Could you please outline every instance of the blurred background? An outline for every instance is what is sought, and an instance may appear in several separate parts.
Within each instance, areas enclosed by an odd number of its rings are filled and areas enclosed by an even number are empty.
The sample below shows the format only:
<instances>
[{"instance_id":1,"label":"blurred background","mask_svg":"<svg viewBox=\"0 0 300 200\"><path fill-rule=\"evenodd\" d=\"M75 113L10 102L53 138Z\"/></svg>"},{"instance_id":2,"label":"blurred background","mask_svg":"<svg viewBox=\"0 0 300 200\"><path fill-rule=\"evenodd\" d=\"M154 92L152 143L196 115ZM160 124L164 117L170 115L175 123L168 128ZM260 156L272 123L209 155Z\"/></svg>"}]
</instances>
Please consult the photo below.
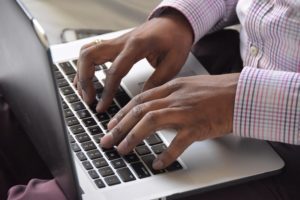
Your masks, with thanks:
<instances>
[{"instance_id":1,"label":"blurred background","mask_svg":"<svg viewBox=\"0 0 300 200\"><path fill-rule=\"evenodd\" d=\"M75 29L89 29L116 30L131 28L140 24L146 20L150 12L158 5L161 0L23 0L24 3L30 11L38 20L44 28L51 44L56 44L61 43L61 36L62 30L66 28Z\"/></svg>"}]
</instances>

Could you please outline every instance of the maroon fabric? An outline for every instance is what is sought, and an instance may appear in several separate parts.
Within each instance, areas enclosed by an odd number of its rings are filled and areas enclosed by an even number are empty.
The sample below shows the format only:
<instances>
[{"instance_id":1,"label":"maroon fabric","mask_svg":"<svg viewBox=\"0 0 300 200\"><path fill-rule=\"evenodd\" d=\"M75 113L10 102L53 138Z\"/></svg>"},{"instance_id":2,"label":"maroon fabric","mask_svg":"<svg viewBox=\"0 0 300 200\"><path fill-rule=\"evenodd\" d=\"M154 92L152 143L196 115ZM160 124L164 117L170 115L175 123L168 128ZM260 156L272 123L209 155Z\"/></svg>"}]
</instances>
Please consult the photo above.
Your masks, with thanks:
<instances>
[{"instance_id":1,"label":"maroon fabric","mask_svg":"<svg viewBox=\"0 0 300 200\"><path fill-rule=\"evenodd\" d=\"M55 180L44 180L32 179L28 184L27 186L23 185L20 185L12 187L9 191L8 200L66 200L65 196L64 195L56 183Z\"/></svg>"}]
</instances>

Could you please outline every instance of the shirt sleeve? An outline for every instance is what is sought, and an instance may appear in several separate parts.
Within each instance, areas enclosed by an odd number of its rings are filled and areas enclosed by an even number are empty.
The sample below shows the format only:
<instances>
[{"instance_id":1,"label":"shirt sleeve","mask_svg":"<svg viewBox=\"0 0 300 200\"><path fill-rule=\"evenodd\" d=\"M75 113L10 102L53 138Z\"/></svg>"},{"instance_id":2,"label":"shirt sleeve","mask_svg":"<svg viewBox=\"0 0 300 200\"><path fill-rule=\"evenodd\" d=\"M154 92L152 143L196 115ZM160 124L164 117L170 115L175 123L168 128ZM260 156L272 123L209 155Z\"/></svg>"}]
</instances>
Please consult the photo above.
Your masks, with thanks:
<instances>
[{"instance_id":1,"label":"shirt sleeve","mask_svg":"<svg viewBox=\"0 0 300 200\"><path fill-rule=\"evenodd\" d=\"M300 144L300 73L279 71L259 69L251 67L245 67L241 73L238 83L234 109L233 130L234 134L243 137L247 137L271 141L275 141L293 144Z\"/></svg>"},{"instance_id":2,"label":"shirt sleeve","mask_svg":"<svg viewBox=\"0 0 300 200\"><path fill-rule=\"evenodd\" d=\"M52 180L44 180L32 179L28 184L27 186L23 185L18 185L11 188L8 193L8 200L59 200L67 200L63 193L59 187L56 183L54 179Z\"/></svg>"},{"instance_id":3,"label":"shirt sleeve","mask_svg":"<svg viewBox=\"0 0 300 200\"><path fill-rule=\"evenodd\" d=\"M177 10L184 15L191 25L194 33L194 44L201 38L208 33L225 27L226 26L236 23L238 21L235 9L237 4L238 0L163 0L156 8L152 13L149 18L157 17L167 8L172 8Z\"/></svg>"}]
</instances>

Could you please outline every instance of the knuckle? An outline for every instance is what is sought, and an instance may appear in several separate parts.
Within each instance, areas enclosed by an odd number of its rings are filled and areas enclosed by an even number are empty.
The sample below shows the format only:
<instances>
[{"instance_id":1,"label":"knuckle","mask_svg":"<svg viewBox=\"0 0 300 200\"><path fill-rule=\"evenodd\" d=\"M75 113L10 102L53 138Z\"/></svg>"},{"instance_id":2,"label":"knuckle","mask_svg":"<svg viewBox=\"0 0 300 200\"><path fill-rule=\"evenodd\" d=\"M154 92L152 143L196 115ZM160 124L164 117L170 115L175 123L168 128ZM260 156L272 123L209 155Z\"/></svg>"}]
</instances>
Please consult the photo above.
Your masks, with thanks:
<instances>
[{"instance_id":1,"label":"knuckle","mask_svg":"<svg viewBox=\"0 0 300 200\"><path fill-rule=\"evenodd\" d=\"M182 82L180 78L175 78L177 79L174 79L170 81L167 83L167 87L170 91L174 91L177 90L182 86Z\"/></svg>"},{"instance_id":2,"label":"knuckle","mask_svg":"<svg viewBox=\"0 0 300 200\"><path fill-rule=\"evenodd\" d=\"M123 118L125 114L123 110L120 110L115 116L114 118L118 121L119 121Z\"/></svg>"},{"instance_id":3,"label":"knuckle","mask_svg":"<svg viewBox=\"0 0 300 200\"><path fill-rule=\"evenodd\" d=\"M133 117L138 119L142 117L143 115L143 106L142 105L139 105L135 106L132 110L132 115Z\"/></svg>"},{"instance_id":4,"label":"knuckle","mask_svg":"<svg viewBox=\"0 0 300 200\"><path fill-rule=\"evenodd\" d=\"M92 51L89 49L82 49L80 52L80 58L83 60L88 60L92 58Z\"/></svg>"},{"instance_id":5,"label":"knuckle","mask_svg":"<svg viewBox=\"0 0 300 200\"><path fill-rule=\"evenodd\" d=\"M157 112L153 111L148 112L145 116L145 119L147 122L155 124L157 120L158 115Z\"/></svg>"},{"instance_id":6,"label":"knuckle","mask_svg":"<svg viewBox=\"0 0 300 200\"><path fill-rule=\"evenodd\" d=\"M122 132L121 130L123 130L118 126L116 126L112 131L111 133L113 137L113 141L116 142L117 141L119 137Z\"/></svg>"},{"instance_id":7,"label":"knuckle","mask_svg":"<svg viewBox=\"0 0 300 200\"><path fill-rule=\"evenodd\" d=\"M138 105L142 103L143 103L143 95L140 94L136 96L133 98L134 105Z\"/></svg>"}]
</instances>

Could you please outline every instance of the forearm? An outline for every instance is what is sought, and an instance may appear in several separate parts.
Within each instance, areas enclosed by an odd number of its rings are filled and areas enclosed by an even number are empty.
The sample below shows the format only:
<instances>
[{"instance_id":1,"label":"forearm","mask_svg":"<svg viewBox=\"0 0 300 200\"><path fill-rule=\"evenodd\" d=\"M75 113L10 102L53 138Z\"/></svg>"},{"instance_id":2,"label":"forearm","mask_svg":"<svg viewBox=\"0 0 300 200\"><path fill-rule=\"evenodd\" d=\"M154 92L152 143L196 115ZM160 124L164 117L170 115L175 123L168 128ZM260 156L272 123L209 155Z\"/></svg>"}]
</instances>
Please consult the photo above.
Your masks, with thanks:
<instances>
[{"instance_id":1,"label":"forearm","mask_svg":"<svg viewBox=\"0 0 300 200\"><path fill-rule=\"evenodd\" d=\"M300 73L266 70L249 67L245 67L240 76L235 100L234 117L233 131L235 135L272 141L282 142L292 144L300 144Z\"/></svg>"}]
</instances>

